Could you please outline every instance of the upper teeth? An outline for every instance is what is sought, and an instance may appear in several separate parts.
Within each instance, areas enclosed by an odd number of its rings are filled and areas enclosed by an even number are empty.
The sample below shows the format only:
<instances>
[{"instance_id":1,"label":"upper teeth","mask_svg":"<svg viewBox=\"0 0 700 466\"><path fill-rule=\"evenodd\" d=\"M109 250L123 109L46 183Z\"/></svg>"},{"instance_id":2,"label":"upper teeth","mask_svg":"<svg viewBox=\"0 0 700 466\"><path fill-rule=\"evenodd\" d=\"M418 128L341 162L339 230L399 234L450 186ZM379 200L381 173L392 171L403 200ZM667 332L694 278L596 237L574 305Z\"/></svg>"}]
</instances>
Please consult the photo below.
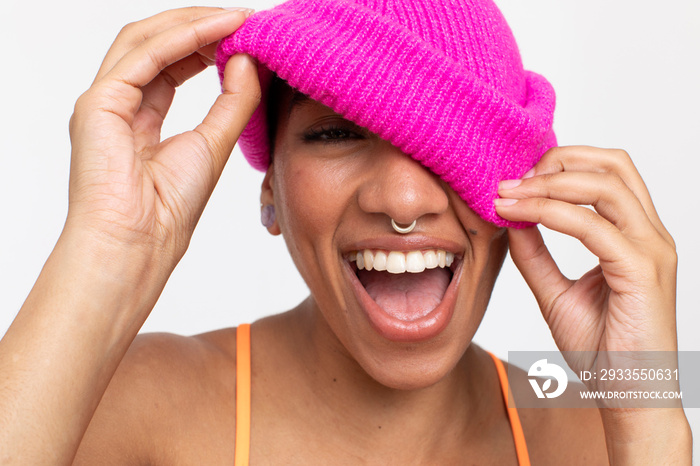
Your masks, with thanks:
<instances>
[{"instance_id":1,"label":"upper teeth","mask_svg":"<svg viewBox=\"0 0 700 466\"><path fill-rule=\"evenodd\" d=\"M441 250L430 250L405 252L393 251L387 253L383 251L373 251L366 249L351 254L349 260L355 261L359 270L368 270L387 271L391 273L398 274L407 272L414 273L419 273L427 269L450 267L454 260L454 253Z\"/></svg>"}]
</instances>

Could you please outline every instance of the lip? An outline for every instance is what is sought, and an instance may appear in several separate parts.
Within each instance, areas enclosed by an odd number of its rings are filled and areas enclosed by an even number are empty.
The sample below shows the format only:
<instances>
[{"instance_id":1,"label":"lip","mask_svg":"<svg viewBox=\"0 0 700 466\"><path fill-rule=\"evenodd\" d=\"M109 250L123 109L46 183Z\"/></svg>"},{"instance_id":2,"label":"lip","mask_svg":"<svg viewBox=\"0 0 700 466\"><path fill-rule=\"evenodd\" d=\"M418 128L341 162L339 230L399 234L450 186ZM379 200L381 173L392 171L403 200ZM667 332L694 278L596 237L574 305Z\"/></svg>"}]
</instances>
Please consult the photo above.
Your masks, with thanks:
<instances>
[{"instance_id":1,"label":"lip","mask_svg":"<svg viewBox=\"0 0 700 466\"><path fill-rule=\"evenodd\" d=\"M432 339L441 333L447 326L451 320L455 307L457 295L458 284L461 280L464 261L460 258L449 285L439 305L425 316L410 322L400 320L386 313L369 295L357 277L353 268L348 260L344 260L345 270L354 292L368 320L377 333L390 341L408 343L414 343ZM449 246L448 242L442 243L433 241L429 243L431 249L437 249L455 250L454 246ZM365 249L385 249L393 246L384 242L381 248L366 247ZM390 250L406 250L406 241L403 241L404 247ZM421 249L416 245L411 245L410 249Z\"/></svg>"}]
</instances>

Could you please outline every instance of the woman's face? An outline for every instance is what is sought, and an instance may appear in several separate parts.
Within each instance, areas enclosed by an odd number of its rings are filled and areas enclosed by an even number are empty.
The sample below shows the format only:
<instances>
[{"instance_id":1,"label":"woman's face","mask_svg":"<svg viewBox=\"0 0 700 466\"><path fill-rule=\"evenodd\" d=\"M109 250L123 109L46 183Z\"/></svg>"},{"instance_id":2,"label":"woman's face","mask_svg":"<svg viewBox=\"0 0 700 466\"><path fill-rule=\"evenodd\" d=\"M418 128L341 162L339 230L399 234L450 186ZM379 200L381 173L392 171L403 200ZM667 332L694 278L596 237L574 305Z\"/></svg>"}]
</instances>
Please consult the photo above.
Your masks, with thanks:
<instances>
[{"instance_id":1,"label":"woman's face","mask_svg":"<svg viewBox=\"0 0 700 466\"><path fill-rule=\"evenodd\" d=\"M262 203L275 205L277 222L270 231L282 231L294 262L311 290L313 307L324 333L376 380L389 387L407 389L424 387L434 384L449 372L465 352L481 320L507 249L506 231L483 221L440 179L391 144L340 116L326 106L297 94L285 92L280 100L273 162L263 182ZM400 234L392 228L391 219L403 227L417 221L412 233Z\"/></svg>"}]
</instances>

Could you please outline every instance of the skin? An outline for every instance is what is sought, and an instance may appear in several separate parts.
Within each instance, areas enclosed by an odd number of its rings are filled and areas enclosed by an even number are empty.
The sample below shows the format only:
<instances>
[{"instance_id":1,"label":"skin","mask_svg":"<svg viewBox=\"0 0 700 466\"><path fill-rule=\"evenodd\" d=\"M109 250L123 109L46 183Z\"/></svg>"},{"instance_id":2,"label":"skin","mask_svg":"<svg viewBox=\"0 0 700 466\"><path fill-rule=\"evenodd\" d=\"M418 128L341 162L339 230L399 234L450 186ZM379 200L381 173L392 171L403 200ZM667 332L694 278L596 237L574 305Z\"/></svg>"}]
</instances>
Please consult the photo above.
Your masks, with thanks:
<instances>
[{"instance_id":1,"label":"skin","mask_svg":"<svg viewBox=\"0 0 700 466\"><path fill-rule=\"evenodd\" d=\"M269 232L283 235L312 295L294 310L254 323L252 463L329 464L340 458L377 464L453 464L467 460L477 464L513 464L516 458L493 364L485 353L470 342L483 313L507 247L537 299L560 349L675 350L675 250L630 159L623 152L581 147L559 148L548 152L525 181L501 185L498 213L506 219L532 221L577 238L600 258L600 266L575 282L561 276L536 229L503 231L480 220L443 183L392 146L370 134L333 145L303 143L298 133L325 121L348 124L322 105L312 102L293 108L293 118L280 120L274 164L264 179L261 200L276 207L277 220ZM159 132L176 87L211 63L216 41L238 28L246 14L207 7L169 11L126 27L110 49L92 87L79 99L70 127L73 144L69 211L66 227L28 299L0 344L0 445L4 464L232 464L235 433L235 330L227 329L194 337L152 334L134 339L181 256L235 142L260 98L254 63L245 55L234 57L226 67L224 91L197 129L161 142ZM390 216L403 224L419 218L416 234L430 241L450 240L462 253L466 271L459 283L456 311L446 328L434 339L409 343L384 341L365 321L343 275L343 254L365 241L391 241ZM691 437L682 410L520 410L533 464L602 464L607 453L613 464L690 464ZM593 204L595 213L577 204Z\"/></svg>"}]
</instances>

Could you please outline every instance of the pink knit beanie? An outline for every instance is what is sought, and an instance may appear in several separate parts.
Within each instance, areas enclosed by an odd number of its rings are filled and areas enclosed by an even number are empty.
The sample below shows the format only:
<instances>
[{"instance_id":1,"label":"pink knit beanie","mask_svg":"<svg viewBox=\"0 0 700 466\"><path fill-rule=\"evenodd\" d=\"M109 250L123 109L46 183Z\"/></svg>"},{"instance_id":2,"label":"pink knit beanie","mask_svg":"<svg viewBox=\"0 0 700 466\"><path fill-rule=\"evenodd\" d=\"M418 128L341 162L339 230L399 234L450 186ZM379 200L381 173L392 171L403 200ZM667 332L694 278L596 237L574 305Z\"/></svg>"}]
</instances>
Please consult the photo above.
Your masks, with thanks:
<instances>
[{"instance_id":1,"label":"pink knit beanie","mask_svg":"<svg viewBox=\"0 0 700 466\"><path fill-rule=\"evenodd\" d=\"M290 0L274 8L251 15L240 29L219 43L217 64L221 80L226 62L235 53L244 52L258 60L263 99L238 141L242 151L253 167L265 171L270 160L266 113L267 95L273 72L301 92L393 144L447 182L479 216L500 226L525 226L504 220L496 214L493 204L499 180L519 178L539 160L545 151L557 144L552 126L555 98L553 88L542 76L524 70L512 32L492 0Z\"/></svg>"}]
</instances>

